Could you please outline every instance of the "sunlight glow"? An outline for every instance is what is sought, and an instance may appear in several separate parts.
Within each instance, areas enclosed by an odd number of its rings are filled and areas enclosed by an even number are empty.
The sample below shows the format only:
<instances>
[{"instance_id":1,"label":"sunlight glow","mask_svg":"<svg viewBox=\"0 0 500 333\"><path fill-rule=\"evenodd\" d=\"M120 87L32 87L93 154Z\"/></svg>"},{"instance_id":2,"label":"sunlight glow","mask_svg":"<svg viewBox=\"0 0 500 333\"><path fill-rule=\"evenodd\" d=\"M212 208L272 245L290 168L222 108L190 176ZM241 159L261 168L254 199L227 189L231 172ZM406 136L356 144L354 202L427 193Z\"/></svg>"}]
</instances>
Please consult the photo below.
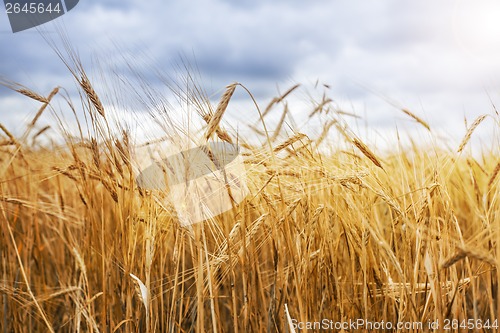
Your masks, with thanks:
<instances>
[{"instance_id":1,"label":"sunlight glow","mask_svg":"<svg viewBox=\"0 0 500 333\"><path fill-rule=\"evenodd\" d=\"M500 2L491 0L470 1L457 0L453 16L453 28L456 40L463 49L471 55L481 60L490 59L493 57L497 57L500 52Z\"/></svg>"}]
</instances>

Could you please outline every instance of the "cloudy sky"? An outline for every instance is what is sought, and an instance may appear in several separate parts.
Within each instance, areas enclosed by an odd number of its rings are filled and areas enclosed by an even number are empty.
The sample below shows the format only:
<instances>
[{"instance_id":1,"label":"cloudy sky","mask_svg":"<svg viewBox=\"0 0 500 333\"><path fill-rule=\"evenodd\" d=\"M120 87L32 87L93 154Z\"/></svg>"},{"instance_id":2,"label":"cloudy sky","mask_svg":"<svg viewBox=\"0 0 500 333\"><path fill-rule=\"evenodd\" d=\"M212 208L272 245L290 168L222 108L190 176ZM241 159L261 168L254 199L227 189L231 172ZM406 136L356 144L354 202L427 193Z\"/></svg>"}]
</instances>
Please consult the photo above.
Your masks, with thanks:
<instances>
[{"instance_id":1,"label":"cloudy sky","mask_svg":"<svg viewBox=\"0 0 500 333\"><path fill-rule=\"evenodd\" d=\"M361 115L374 132L381 134L403 128L411 132L418 126L386 100L391 101L414 112L430 123L435 133L444 140L459 140L465 131L464 118L470 123L479 115L493 112L492 102L500 106L500 3L490 0L467 1L451 0L398 1L394 0L367 1L285 0L266 1L260 0L195 0L191 1L169 0L81 0L77 7L56 21L43 26L46 36L58 41L57 29L62 26L72 46L77 50L82 61L91 70L99 67L98 74L107 78L125 60L154 86L160 83L152 72L159 68L167 76L175 75L176 67L185 60L199 69L203 87L216 99L226 85L234 81L241 82L253 92L260 104L265 105L273 96L297 83L304 86L294 94L298 112L308 103L316 82L328 84L330 96L341 109ZM12 34L6 13L3 9L0 13L0 76L21 83L45 95L55 86L75 88L68 71L35 29ZM0 122L11 128L19 128L36 113L37 104L0 87ZM239 93L227 117L237 119L255 116L255 111L250 111L248 97ZM492 118L480 129L483 140L491 139Z\"/></svg>"}]
</instances>

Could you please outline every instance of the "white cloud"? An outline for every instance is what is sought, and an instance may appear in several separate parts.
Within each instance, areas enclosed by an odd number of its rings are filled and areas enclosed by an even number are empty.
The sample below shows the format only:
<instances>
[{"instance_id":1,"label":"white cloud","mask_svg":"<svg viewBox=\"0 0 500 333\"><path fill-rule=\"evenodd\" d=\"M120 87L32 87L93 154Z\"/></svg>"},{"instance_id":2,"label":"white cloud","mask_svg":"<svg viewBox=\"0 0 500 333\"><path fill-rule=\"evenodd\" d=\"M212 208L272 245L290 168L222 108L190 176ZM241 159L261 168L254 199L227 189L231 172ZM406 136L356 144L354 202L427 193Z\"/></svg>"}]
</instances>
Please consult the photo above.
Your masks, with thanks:
<instances>
[{"instance_id":1,"label":"white cloud","mask_svg":"<svg viewBox=\"0 0 500 333\"><path fill-rule=\"evenodd\" d=\"M161 69L171 76L173 72L173 65L183 53L189 61L195 58L209 91L218 91L231 81L240 81L246 84L264 104L269 97L276 94L276 83L284 90L295 82L314 82L318 79L332 85L332 94L343 108L366 114L372 125L380 129L393 128L399 116L392 107L369 90L374 90L398 102L427 119L436 130L445 130L456 136L462 135L463 116L472 119L479 114L490 112L488 94L498 103L500 83L500 29L495 13L500 12L500 6L490 0L482 0L479 5L457 0L406 2L391 0L373 2L289 1L244 1L206 0L194 1L86 0L62 18L72 45L77 48L85 64L91 66L91 55L101 59L103 65L122 71L125 67L122 57L129 60L139 73L156 85L160 82L151 74L153 66ZM68 82L68 73L36 33L27 32L16 34L0 33L1 57L0 74L25 83L30 80L43 89ZM247 105L246 96L240 93L243 105ZM0 120L11 115L0 113Z\"/></svg>"}]
</instances>

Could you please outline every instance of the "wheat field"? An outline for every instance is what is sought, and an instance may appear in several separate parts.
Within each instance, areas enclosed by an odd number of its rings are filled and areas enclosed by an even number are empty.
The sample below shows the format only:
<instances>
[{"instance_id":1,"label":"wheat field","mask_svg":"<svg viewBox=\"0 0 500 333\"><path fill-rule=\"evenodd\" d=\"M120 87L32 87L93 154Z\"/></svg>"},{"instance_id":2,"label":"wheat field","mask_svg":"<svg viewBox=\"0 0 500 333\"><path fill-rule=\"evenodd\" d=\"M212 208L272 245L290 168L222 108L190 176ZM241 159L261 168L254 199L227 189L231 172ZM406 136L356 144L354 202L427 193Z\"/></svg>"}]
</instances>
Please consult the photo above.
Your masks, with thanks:
<instances>
[{"instance_id":1,"label":"wheat field","mask_svg":"<svg viewBox=\"0 0 500 333\"><path fill-rule=\"evenodd\" d=\"M376 331L383 321L387 332L460 331L497 332L499 281L497 271L500 249L500 151L498 134L477 153L469 142L487 121L500 130L500 117L497 112L486 113L467 126L461 144L451 148L394 142L390 151L380 151L375 144L363 141L344 119L352 116L335 108L327 98L317 101L310 111L309 118L329 116L315 138L287 125L288 101L298 85L273 99L266 107L252 111L261 113L252 135L262 140L253 140L223 126L222 121L235 90L245 91L244 85L230 84L214 106L198 88L188 89L183 95L204 125L200 138L206 141L238 142L241 147L249 193L242 202L220 215L188 227L180 226L174 207L158 193L137 188L131 155L131 134L125 126L118 132L111 111L81 67L69 67L80 90L80 101L53 102L64 93L58 87L45 96L18 84L2 83L40 104L40 109L19 135L0 125L0 332L237 332ZM80 105L85 112L76 135L67 131L61 113L71 114ZM405 109L400 114L433 136L433 129L421 117ZM38 121L52 114L57 120L55 127L41 127ZM43 140L50 133L57 132L62 141ZM364 326L353 327L341 324L365 319ZM275 112L278 122L266 120Z\"/></svg>"}]
</instances>

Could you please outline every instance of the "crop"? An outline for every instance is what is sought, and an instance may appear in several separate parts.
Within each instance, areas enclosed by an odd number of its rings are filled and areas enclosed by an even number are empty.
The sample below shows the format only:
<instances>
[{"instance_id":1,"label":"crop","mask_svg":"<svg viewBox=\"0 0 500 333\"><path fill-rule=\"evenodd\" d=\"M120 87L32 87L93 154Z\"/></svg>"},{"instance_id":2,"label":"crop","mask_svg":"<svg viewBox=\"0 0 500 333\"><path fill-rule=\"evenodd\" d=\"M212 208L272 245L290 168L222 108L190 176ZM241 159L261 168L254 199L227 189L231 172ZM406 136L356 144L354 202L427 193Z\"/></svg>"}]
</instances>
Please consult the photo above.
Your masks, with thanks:
<instances>
[{"instance_id":1,"label":"crop","mask_svg":"<svg viewBox=\"0 0 500 333\"><path fill-rule=\"evenodd\" d=\"M242 149L249 195L226 213L187 227L180 226L175 210L166 193L138 189L135 179L132 131L115 120L113 104L100 97L81 65L68 66L80 90L80 101L74 102L58 87L45 97L23 86L3 81L4 85L42 104L40 109L21 135L15 135L0 124L0 332L256 332L299 331L298 323L365 319L371 321L428 323L438 320L441 326L449 320L480 322L485 331L495 331L499 316L497 263L500 250L500 157L498 133L491 144L479 148L468 145L475 132L487 121L499 128L500 116L494 112L477 118L464 133L464 140L456 147L406 145L397 140L389 151L380 152L374 144L362 140L345 120L353 116L336 108L327 96L311 105L310 117L322 120L318 136L312 137L291 126L288 118L293 112L289 98L301 87L297 85L272 100L266 108L253 110L260 118L246 138L222 122L235 90L247 91L241 84L231 83L215 106L189 74L175 92L180 101L204 124L200 132L178 127L166 112L153 117L169 138L182 137L198 142L224 141L237 143ZM422 118L405 109L400 111L432 136L434 130ZM76 133L70 131L63 115L73 113L78 125ZM38 127L38 120L50 114L56 119L54 127ZM144 88L158 109L169 108L162 99ZM49 132L58 133L59 141L48 139ZM278 113L277 121L269 121L271 113ZM76 110L80 104L84 114L78 116Z\"/></svg>"}]
</instances>

